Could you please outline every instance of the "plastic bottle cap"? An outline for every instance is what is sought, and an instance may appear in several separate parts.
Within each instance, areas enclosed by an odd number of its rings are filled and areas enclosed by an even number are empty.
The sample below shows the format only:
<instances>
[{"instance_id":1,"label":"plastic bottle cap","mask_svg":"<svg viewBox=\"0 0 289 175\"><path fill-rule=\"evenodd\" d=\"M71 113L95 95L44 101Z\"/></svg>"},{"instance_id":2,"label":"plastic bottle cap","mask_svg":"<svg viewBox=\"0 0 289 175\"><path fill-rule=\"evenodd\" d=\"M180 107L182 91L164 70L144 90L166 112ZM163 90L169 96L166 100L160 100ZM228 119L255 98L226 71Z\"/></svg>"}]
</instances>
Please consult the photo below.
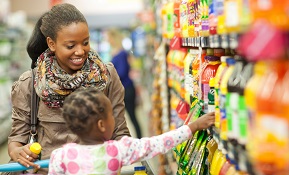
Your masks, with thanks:
<instances>
[{"instance_id":1,"label":"plastic bottle cap","mask_svg":"<svg viewBox=\"0 0 289 175\"><path fill-rule=\"evenodd\" d=\"M194 55L195 55L199 53L199 49L190 49L189 52Z\"/></svg>"},{"instance_id":2,"label":"plastic bottle cap","mask_svg":"<svg viewBox=\"0 0 289 175\"><path fill-rule=\"evenodd\" d=\"M146 170L146 167L144 166L136 166L138 167L134 167L134 171L142 171Z\"/></svg>"},{"instance_id":3,"label":"plastic bottle cap","mask_svg":"<svg viewBox=\"0 0 289 175\"><path fill-rule=\"evenodd\" d=\"M225 52L225 50L223 49L213 49L214 54L224 54Z\"/></svg>"},{"instance_id":4,"label":"plastic bottle cap","mask_svg":"<svg viewBox=\"0 0 289 175\"><path fill-rule=\"evenodd\" d=\"M31 151L36 154L40 154L42 148L40 144L36 142L34 143L30 146L30 151Z\"/></svg>"},{"instance_id":5,"label":"plastic bottle cap","mask_svg":"<svg viewBox=\"0 0 289 175\"><path fill-rule=\"evenodd\" d=\"M214 50L212 49L208 49L210 48L206 49L206 54L209 55L214 55Z\"/></svg>"},{"instance_id":6,"label":"plastic bottle cap","mask_svg":"<svg viewBox=\"0 0 289 175\"><path fill-rule=\"evenodd\" d=\"M266 70L266 66L265 62L261 61L259 61L255 64L254 69L254 73L257 74L255 73L264 74L262 73L266 72L267 68Z\"/></svg>"},{"instance_id":7,"label":"plastic bottle cap","mask_svg":"<svg viewBox=\"0 0 289 175\"><path fill-rule=\"evenodd\" d=\"M235 55L234 58L234 59L239 61L240 60L244 60L244 58L243 57L239 55Z\"/></svg>"},{"instance_id":8,"label":"plastic bottle cap","mask_svg":"<svg viewBox=\"0 0 289 175\"><path fill-rule=\"evenodd\" d=\"M205 55L205 59L209 61L218 61L221 59L219 57L215 56L211 56L207 55L206 57Z\"/></svg>"},{"instance_id":9,"label":"plastic bottle cap","mask_svg":"<svg viewBox=\"0 0 289 175\"><path fill-rule=\"evenodd\" d=\"M231 50L229 49L225 49L225 55L232 55Z\"/></svg>"},{"instance_id":10,"label":"plastic bottle cap","mask_svg":"<svg viewBox=\"0 0 289 175\"><path fill-rule=\"evenodd\" d=\"M230 56L222 56L220 57L221 61L222 62L226 62L227 58L230 58Z\"/></svg>"},{"instance_id":11,"label":"plastic bottle cap","mask_svg":"<svg viewBox=\"0 0 289 175\"><path fill-rule=\"evenodd\" d=\"M234 58L227 58L226 61L227 64L230 65L234 65L235 63L236 62Z\"/></svg>"},{"instance_id":12,"label":"plastic bottle cap","mask_svg":"<svg viewBox=\"0 0 289 175\"><path fill-rule=\"evenodd\" d=\"M210 78L209 82L209 86L212 87L214 87L215 83L215 78L213 77L214 78Z\"/></svg>"}]
</instances>

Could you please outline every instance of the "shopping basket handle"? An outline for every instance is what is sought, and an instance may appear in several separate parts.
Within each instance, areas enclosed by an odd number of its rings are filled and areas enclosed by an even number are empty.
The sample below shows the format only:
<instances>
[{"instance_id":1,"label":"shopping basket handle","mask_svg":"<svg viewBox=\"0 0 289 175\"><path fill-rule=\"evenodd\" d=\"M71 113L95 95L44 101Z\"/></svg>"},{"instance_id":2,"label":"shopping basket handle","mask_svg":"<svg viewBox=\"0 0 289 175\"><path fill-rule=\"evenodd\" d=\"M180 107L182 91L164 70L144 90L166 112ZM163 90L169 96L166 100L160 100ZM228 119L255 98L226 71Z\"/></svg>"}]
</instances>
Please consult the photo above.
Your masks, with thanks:
<instances>
[{"instance_id":1,"label":"shopping basket handle","mask_svg":"<svg viewBox=\"0 0 289 175\"><path fill-rule=\"evenodd\" d=\"M22 165L19 163L7 163L9 164L4 164L0 165L0 172L14 172L28 170L28 169L32 169L35 167L29 166L31 167L26 167ZM40 165L41 168L48 168L49 163L49 159L45 159L47 160L42 160L36 161L33 163Z\"/></svg>"}]
</instances>

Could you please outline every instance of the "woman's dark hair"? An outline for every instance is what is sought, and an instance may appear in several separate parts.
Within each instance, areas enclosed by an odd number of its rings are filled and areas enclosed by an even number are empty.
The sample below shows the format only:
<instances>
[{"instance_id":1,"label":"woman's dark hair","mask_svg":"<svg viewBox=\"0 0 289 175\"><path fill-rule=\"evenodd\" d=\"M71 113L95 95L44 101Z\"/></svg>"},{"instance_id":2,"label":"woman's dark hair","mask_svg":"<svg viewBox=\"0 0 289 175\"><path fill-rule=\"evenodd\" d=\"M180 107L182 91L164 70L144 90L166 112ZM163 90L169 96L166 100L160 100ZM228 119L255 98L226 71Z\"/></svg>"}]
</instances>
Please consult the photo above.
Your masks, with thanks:
<instances>
[{"instance_id":1,"label":"woman's dark hair","mask_svg":"<svg viewBox=\"0 0 289 175\"><path fill-rule=\"evenodd\" d=\"M51 10L43 14L39 19L36 24L29 40L27 44L27 50L28 54L32 60L32 63L31 68L35 68L35 63L37 59L48 47L46 40L47 36L48 37L55 41L57 36L57 33L62 27L67 26L73 23L83 22L88 23L83 15L76 7L72 5L67 3L62 3L64 4L59 4L55 6L53 6Z\"/></svg>"},{"instance_id":2,"label":"woman's dark hair","mask_svg":"<svg viewBox=\"0 0 289 175\"><path fill-rule=\"evenodd\" d=\"M100 119L105 119L108 114L108 112L102 96L106 96L103 93L95 88L80 88L75 91L69 95L65 98L62 113L63 116L69 129L74 133L80 136L84 135L82 134L87 134L92 129L92 125L91 124Z\"/></svg>"}]
</instances>

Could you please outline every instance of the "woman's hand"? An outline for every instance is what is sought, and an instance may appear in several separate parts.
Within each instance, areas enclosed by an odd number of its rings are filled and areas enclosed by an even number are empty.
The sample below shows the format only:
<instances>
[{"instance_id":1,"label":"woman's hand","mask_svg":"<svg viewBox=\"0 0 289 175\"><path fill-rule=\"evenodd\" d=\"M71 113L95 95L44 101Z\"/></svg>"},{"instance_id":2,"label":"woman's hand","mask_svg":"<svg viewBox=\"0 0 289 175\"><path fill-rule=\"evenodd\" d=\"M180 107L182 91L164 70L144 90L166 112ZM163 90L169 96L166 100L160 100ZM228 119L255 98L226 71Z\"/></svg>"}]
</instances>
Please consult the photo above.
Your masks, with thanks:
<instances>
[{"instance_id":1,"label":"woman's hand","mask_svg":"<svg viewBox=\"0 0 289 175\"><path fill-rule=\"evenodd\" d=\"M40 167L40 166L34 163L32 162L34 162L38 159L38 155L30 151L30 148L31 144L23 145L18 145L21 143L18 143L14 142L10 143L9 146L11 148L12 145L10 145L11 144L14 144L14 148L9 153L10 157L15 161L19 163L28 168L29 167L31 166L35 168L35 169L39 169ZM17 145L19 146L16 146Z\"/></svg>"},{"instance_id":2,"label":"woman's hand","mask_svg":"<svg viewBox=\"0 0 289 175\"><path fill-rule=\"evenodd\" d=\"M215 113L213 112L205 114L202 116L201 116L193 122L189 124L188 124L193 133L200 130L206 129L213 125L214 125L215 121Z\"/></svg>"}]
</instances>

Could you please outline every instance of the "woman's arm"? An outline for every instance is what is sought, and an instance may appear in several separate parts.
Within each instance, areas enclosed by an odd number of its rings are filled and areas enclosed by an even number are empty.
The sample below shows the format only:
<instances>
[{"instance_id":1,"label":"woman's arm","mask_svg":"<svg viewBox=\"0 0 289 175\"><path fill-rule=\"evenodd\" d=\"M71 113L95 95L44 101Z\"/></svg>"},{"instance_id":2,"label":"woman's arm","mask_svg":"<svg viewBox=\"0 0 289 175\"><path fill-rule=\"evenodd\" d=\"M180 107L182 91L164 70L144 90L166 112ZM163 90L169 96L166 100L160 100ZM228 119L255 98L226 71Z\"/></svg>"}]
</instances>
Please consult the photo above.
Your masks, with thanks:
<instances>
[{"instance_id":1,"label":"woman's arm","mask_svg":"<svg viewBox=\"0 0 289 175\"><path fill-rule=\"evenodd\" d=\"M27 144L30 132L30 100L31 92L30 94L31 84L31 71L27 71L20 76L19 80L14 83L12 87L11 95L12 107L12 126L10 134L8 138L8 153L12 160L16 161L20 163L25 166L32 166L37 167L39 166L33 163L37 158L37 155L32 153L29 148L30 144Z\"/></svg>"},{"instance_id":2,"label":"woman's arm","mask_svg":"<svg viewBox=\"0 0 289 175\"><path fill-rule=\"evenodd\" d=\"M108 70L110 73L111 78L105 92L112 104L113 108L113 114L115 118L115 129L113 135L111 139L114 140L119 140L121 137L126 136L130 136L130 133L125 119L125 115L124 96L124 88L114 67L112 63L108 63L107 66Z\"/></svg>"}]
</instances>

